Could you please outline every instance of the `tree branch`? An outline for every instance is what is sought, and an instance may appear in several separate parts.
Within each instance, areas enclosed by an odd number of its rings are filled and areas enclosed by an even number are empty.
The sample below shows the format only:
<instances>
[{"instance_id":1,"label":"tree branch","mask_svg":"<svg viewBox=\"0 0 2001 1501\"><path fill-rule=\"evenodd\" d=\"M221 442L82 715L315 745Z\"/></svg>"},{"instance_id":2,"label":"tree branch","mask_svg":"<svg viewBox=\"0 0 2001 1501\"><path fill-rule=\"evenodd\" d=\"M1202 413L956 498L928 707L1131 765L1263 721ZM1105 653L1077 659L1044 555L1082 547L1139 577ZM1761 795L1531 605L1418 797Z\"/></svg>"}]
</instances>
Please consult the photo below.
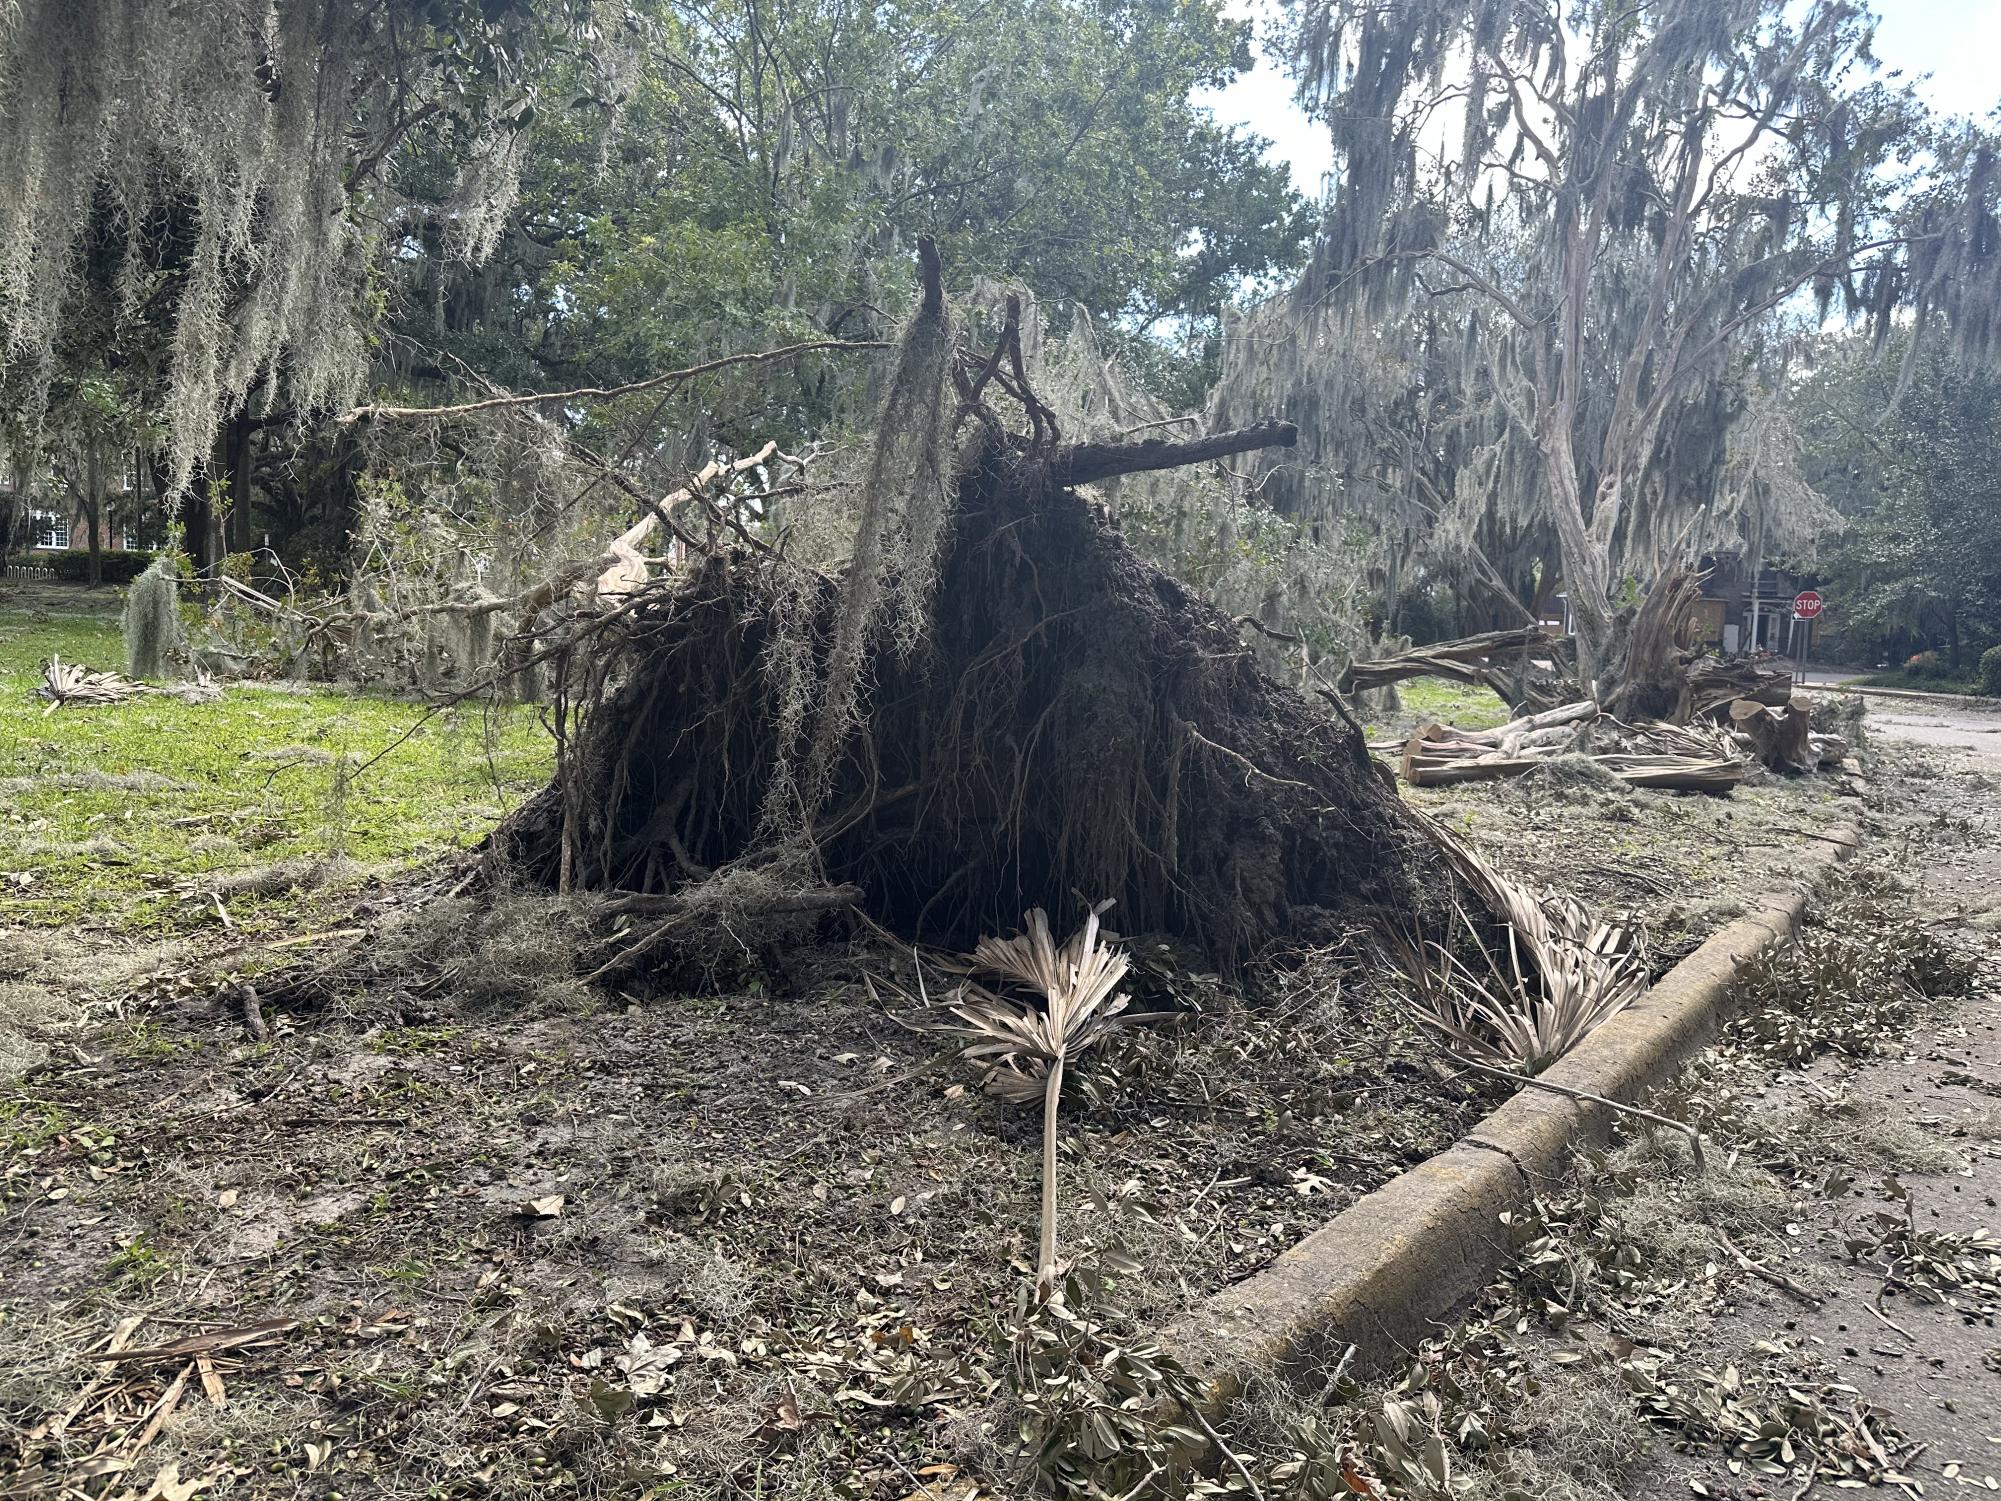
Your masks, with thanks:
<instances>
[{"instance_id":1,"label":"tree branch","mask_svg":"<svg viewBox=\"0 0 2001 1501\"><path fill-rule=\"evenodd\" d=\"M1269 447L1291 448L1297 444L1298 430L1294 424L1273 419L1244 428L1186 441L1153 438L1137 444L1079 443L1058 450L1051 459L1049 474L1058 484L1072 486L1124 474L1162 470L1195 464Z\"/></svg>"},{"instance_id":2,"label":"tree branch","mask_svg":"<svg viewBox=\"0 0 2001 1501\"><path fill-rule=\"evenodd\" d=\"M615 398L682 382L725 368L771 363L818 350L872 350L892 347L888 341L823 339L807 341L771 350L727 356L618 387L583 387L554 392L499 396L464 404L432 407L360 406L339 414L336 420L343 426L364 419L438 418L566 401Z\"/></svg>"}]
</instances>

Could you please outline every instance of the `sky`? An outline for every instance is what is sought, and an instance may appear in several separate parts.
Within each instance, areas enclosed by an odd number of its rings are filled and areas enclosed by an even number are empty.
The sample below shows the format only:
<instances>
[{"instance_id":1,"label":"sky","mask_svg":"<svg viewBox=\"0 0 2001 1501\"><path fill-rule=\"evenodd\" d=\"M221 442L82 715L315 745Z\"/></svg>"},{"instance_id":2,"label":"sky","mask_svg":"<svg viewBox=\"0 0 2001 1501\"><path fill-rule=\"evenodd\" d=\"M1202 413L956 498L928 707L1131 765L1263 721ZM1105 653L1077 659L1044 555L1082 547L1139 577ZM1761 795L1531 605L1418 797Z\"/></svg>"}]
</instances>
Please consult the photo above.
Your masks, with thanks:
<instances>
[{"instance_id":1,"label":"sky","mask_svg":"<svg viewBox=\"0 0 2001 1501\"><path fill-rule=\"evenodd\" d=\"M1920 93L1934 109L1955 114L1985 116L2001 105L2001 0L1875 0L1879 18L1875 52L1884 69L1900 69L1906 76L1929 75L1920 85ZM1261 55L1256 68L1207 99L1220 120L1241 125L1270 140L1269 159L1288 163L1296 188L1316 197L1331 154L1323 128L1306 119L1293 102L1292 86L1279 68ZM1265 9L1253 0L1238 0L1228 8L1237 15L1258 15Z\"/></svg>"}]
</instances>

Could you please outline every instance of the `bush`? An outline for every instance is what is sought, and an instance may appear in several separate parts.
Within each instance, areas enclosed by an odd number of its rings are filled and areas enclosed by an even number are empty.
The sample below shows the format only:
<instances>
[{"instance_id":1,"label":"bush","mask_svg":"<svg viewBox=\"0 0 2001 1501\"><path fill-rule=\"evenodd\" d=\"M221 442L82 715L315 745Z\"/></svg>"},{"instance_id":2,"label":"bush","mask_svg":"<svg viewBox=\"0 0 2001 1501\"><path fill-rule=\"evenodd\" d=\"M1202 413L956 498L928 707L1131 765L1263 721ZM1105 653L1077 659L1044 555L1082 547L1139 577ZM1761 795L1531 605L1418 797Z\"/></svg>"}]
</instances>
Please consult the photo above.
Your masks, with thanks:
<instances>
[{"instance_id":1,"label":"bush","mask_svg":"<svg viewBox=\"0 0 2001 1501\"><path fill-rule=\"evenodd\" d=\"M1906 660L1904 671L1910 676L1920 678L1938 678L1945 675L1945 667L1936 651L1926 650L1914 654Z\"/></svg>"},{"instance_id":2,"label":"bush","mask_svg":"<svg viewBox=\"0 0 2001 1501\"><path fill-rule=\"evenodd\" d=\"M128 584L138 577L152 562L157 554L150 550L107 550L101 552L101 580L106 583ZM40 551L23 560L51 567L57 579L72 582L86 582L89 578L89 553L87 549L70 549L58 551Z\"/></svg>"},{"instance_id":3,"label":"bush","mask_svg":"<svg viewBox=\"0 0 2001 1501\"><path fill-rule=\"evenodd\" d=\"M1984 694L2001 698L2001 643L1984 651L1979 661L1978 679L1980 691Z\"/></svg>"}]
</instances>

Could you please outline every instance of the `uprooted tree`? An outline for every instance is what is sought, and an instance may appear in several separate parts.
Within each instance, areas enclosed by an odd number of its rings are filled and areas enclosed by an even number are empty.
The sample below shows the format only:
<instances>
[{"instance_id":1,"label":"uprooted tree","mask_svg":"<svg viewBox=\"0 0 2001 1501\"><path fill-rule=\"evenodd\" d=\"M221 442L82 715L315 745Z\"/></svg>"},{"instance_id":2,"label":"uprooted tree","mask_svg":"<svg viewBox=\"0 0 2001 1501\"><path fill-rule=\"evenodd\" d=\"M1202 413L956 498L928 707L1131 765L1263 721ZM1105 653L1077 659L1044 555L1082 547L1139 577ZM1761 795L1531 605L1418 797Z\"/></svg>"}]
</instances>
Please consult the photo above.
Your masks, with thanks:
<instances>
[{"instance_id":1,"label":"uprooted tree","mask_svg":"<svg viewBox=\"0 0 2001 1501\"><path fill-rule=\"evenodd\" d=\"M1231 964L1271 935L1310 932L1336 912L1427 906L1418 864L1433 859L1336 698L1318 702L1267 678L1229 619L1134 554L1079 487L1117 475L1197 463L1293 440L1279 423L1183 442L1071 442L1029 381L1014 313L983 358L965 351L928 252L922 302L903 336L872 451L847 483L819 486L788 513L803 531L846 502L853 516L838 559L823 565L746 535L619 599L562 650L558 679L562 754L557 779L495 836L495 852L549 886L614 893L611 908L648 919L600 967L633 966L684 936L709 940L733 912L807 912L854 903L900 934L956 945L1017 923L1024 908L1114 897L1122 929L1178 935Z\"/></svg>"}]
</instances>

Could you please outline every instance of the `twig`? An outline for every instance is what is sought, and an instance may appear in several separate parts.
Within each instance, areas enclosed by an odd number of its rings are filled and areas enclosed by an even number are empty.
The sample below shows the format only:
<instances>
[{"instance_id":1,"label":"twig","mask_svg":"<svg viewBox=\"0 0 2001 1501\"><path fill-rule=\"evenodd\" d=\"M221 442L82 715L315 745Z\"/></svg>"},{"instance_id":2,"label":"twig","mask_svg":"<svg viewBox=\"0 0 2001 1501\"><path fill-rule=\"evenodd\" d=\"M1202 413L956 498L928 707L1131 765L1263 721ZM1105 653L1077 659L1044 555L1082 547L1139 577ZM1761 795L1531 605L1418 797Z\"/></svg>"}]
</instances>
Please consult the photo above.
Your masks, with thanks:
<instances>
[{"instance_id":1,"label":"twig","mask_svg":"<svg viewBox=\"0 0 2001 1501\"><path fill-rule=\"evenodd\" d=\"M1320 1394L1319 1405L1323 1407L1328 1406L1335 1397L1340 1382L1355 1359L1360 1346L1352 1341L1330 1372Z\"/></svg>"},{"instance_id":2,"label":"twig","mask_svg":"<svg viewBox=\"0 0 2001 1501\"><path fill-rule=\"evenodd\" d=\"M1689 1124L1600 1095L1478 1062L1448 1051L1448 1056L1461 1066L1510 1080L1518 1084L1541 1089L1574 1099L1587 1101L1673 1129L1686 1135L1691 1143L1692 1154L1698 1170L1707 1170L1700 1132Z\"/></svg>"},{"instance_id":3,"label":"twig","mask_svg":"<svg viewBox=\"0 0 2001 1501\"><path fill-rule=\"evenodd\" d=\"M1132 1488L1120 1494L1114 1501L1136 1501L1155 1480L1164 1472L1165 1462L1157 1459L1149 1469Z\"/></svg>"},{"instance_id":4,"label":"twig","mask_svg":"<svg viewBox=\"0 0 2001 1501\"><path fill-rule=\"evenodd\" d=\"M1250 1471L1243 1461L1222 1439L1207 1417L1194 1402L1184 1398L1181 1405L1211 1443L1215 1445L1243 1480L1253 1501L1264 1501L1263 1494Z\"/></svg>"},{"instance_id":5,"label":"twig","mask_svg":"<svg viewBox=\"0 0 2001 1501\"><path fill-rule=\"evenodd\" d=\"M583 387L554 392L494 397L468 403L434 407L358 406L340 414L336 419L342 426L364 419L438 418L563 401L615 398L681 382L728 367L769 363L820 350L872 350L892 347L888 341L823 339L803 342L771 350L728 356L617 387Z\"/></svg>"},{"instance_id":6,"label":"twig","mask_svg":"<svg viewBox=\"0 0 2001 1501\"><path fill-rule=\"evenodd\" d=\"M1716 1232L1723 1246L1741 1268L1798 1298L1812 1307L1819 1307L1822 1301L1794 1279L1752 1259L1734 1243L1727 1233L1718 1228Z\"/></svg>"},{"instance_id":7,"label":"twig","mask_svg":"<svg viewBox=\"0 0 2001 1501\"><path fill-rule=\"evenodd\" d=\"M1872 1302L1864 1305L1868 1312L1906 1339L1915 1343L1915 1338L1909 1331L1892 1319L1879 1307Z\"/></svg>"}]
</instances>

